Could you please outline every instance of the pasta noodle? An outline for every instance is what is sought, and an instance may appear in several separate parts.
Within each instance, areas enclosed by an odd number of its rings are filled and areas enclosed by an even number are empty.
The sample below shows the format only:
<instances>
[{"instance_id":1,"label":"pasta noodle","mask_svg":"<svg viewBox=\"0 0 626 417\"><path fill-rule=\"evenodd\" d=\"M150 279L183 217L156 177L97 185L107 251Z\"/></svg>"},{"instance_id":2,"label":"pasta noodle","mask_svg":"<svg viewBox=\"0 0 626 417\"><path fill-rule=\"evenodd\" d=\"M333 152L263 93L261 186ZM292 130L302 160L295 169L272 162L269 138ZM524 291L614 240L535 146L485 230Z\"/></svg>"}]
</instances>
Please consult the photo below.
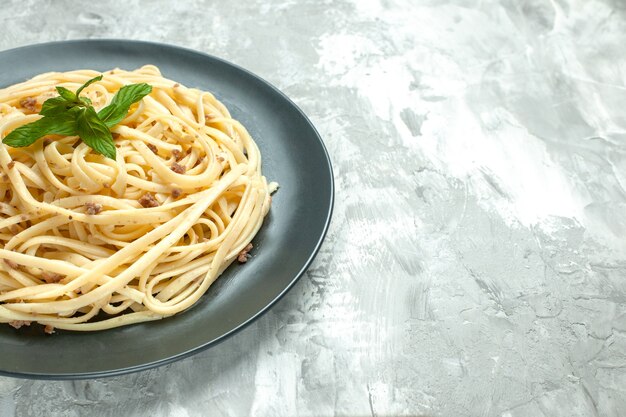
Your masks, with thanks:
<instances>
[{"instance_id":1,"label":"pasta noodle","mask_svg":"<svg viewBox=\"0 0 626 417\"><path fill-rule=\"evenodd\" d=\"M29 322L42 323L48 331L54 328L82 331L94 331L168 317L191 307L234 260L245 261L253 239L269 209L274 183L268 184L261 171L261 156L255 143L246 130L212 94L183 86L162 76L157 67L148 65L134 71L112 70L105 73L102 81L90 85L83 92L97 109L104 107L123 85L145 82L153 87L152 93L133 106L124 120L111 129L117 150L116 160L108 159L96 153L78 138L50 135L25 148L0 147L0 321L18 327ZM63 86L73 91L99 73L90 69L61 73L48 73L0 90L0 137L4 137L15 128L38 119L37 113L46 99L56 96L55 86Z\"/></svg>"}]
</instances>

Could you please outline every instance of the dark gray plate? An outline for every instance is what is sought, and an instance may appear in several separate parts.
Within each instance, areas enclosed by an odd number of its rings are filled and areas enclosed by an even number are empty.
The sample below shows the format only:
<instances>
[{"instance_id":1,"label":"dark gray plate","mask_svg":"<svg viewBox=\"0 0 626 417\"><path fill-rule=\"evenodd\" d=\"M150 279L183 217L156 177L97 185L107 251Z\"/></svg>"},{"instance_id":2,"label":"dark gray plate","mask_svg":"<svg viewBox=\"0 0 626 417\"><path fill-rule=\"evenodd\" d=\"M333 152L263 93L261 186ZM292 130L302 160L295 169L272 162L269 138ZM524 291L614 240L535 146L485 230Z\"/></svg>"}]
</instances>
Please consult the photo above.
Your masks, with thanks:
<instances>
[{"instance_id":1,"label":"dark gray plate","mask_svg":"<svg viewBox=\"0 0 626 417\"><path fill-rule=\"evenodd\" d=\"M280 184L280 189L274 197L270 214L255 241L252 259L245 265L232 265L192 309L168 319L94 333L84 333L59 331L53 336L45 336L39 327L16 330L6 325L0 325L0 373L13 376L36 378L69 379L116 375L154 367L191 355L216 343L240 329L263 313L285 293L305 271L318 251L331 219L334 194L333 179L330 161L321 139L310 121L288 98L275 88L250 72L217 58L190 50L161 44L116 40L81 40L36 45L0 52L0 86L4 87L27 79L42 72L87 68L105 71L115 67L133 69L145 64L156 64L165 76L189 86L213 92L249 130L262 151L264 176Z\"/></svg>"}]
</instances>

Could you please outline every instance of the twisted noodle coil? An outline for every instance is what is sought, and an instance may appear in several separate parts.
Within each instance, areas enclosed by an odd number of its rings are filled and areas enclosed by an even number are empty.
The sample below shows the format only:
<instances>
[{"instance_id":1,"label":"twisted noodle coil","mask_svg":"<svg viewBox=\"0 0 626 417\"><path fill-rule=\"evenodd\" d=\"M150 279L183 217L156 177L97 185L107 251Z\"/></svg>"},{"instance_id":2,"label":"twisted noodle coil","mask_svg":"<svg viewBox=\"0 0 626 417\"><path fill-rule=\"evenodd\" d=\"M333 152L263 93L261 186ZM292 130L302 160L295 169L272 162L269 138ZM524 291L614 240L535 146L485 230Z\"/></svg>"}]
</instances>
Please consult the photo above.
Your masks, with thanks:
<instances>
[{"instance_id":1,"label":"twisted noodle coil","mask_svg":"<svg viewBox=\"0 0 626 417\"><path fill-rule=\"evenodd\" d=\"M152 93L131 108L126 118L112 130L118 156L114 161L97 154L77 137L48 136L25 149L0 145L0 260L0 321L17 327L28 322L38 322L48 327L82 331L94 331L162 318L178 313L192 306L227 267L238 257L244 261L252 239L260 228L270 206L270 192L275 188L262 175L259 149L246 130L212 94L183 86L162 76L157 67L148 65L134 71L112 70L105 73L103 80L87 87L82 94L91 99L96 110L105 107L122 85L145 82L153 87ZM28 81L0 90L0 138L19 126L39 119L38 112L46 99L56 96L55 85L73 90L100 73L90 70L42 74Z\"/></svg>"}]
</instances>

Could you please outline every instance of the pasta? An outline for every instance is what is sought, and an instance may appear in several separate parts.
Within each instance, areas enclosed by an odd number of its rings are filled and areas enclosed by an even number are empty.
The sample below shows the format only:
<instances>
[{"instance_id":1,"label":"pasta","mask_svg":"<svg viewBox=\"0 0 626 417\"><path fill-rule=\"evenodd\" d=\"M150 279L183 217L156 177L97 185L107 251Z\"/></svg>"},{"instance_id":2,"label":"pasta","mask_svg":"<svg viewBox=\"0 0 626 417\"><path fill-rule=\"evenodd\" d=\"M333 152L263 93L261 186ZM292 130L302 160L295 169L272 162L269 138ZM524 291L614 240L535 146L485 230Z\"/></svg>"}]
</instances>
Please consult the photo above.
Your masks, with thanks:
<instances>
[{"instance_id":1,"label":"pasta","mask_svg":"<svg viewBox=\"0 0 626 417\"><path fill-rule=\"evenodd\" d=\"M97 109L106 106L122 85L145 82L152 86L152 93L133 106L124 120L111 129L117 150L116 160L108 159L96 153L76 136L49 136L25 148L0 147L0 321L18 327L33 321L45 325L48 332L55 328L79 331L94 331L159 319L178 313L192 306L227 267L235 260L245 261L253 239L269 210L274 183L269 184L262 174L259 149L246 130L212 94L183 86L162 76L157 67L148 65L134 71L112 70L105 73L102 81L89 85L83 92ZM38 111L44 101L56 95L55 86L63 86L72 91L99 73L90 69L59 73L46 73L19 84L0 90L0 137L4 137L14 129L39 118Z\"/></svg>"}]
</instances>

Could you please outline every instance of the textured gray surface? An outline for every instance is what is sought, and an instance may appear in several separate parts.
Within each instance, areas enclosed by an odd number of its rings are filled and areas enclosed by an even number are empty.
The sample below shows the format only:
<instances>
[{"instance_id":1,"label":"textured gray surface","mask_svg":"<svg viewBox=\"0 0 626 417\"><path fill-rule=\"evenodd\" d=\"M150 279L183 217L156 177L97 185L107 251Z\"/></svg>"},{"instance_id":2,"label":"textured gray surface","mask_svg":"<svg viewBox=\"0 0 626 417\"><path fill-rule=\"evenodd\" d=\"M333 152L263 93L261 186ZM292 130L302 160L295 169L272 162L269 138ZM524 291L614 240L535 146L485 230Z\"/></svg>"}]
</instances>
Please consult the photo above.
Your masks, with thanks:
<instances>
[{"instance_id":1,"label":"textured gray surface","mask_svg":"<svg viewBox=\"0 0 626 417\"><path fill-rule=\"evenodd\" d=\"M533 417L626 416L626 190L626 118L622 110L626 97L626 8L621 0L356 1L249 1L222 7L218 1L93 1L4 1L0 13L0 50L42 41L90 37L113 37L162 41L212 53L250 69L282 89L313 119L329 149L336 172L337 198L335 216L326 243L310 271L282 301L259 321L225 343L187 360L150 371L108 379L72 382L45 382L0 378L0 416L373 416L396 415Z\"/></svg>"}]
</instances>

